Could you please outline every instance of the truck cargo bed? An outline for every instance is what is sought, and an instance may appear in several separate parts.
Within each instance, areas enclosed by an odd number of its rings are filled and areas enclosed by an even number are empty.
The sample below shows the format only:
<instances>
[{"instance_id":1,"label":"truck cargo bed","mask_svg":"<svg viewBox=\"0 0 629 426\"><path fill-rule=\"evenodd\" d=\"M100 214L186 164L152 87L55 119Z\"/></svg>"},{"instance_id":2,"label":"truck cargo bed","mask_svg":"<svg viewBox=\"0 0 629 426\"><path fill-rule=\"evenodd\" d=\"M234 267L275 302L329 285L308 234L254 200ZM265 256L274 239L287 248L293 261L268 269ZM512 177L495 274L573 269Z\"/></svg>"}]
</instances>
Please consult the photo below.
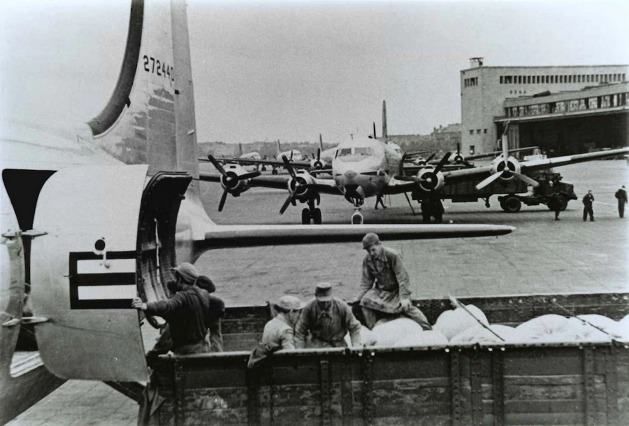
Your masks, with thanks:
<instances>
[{"instance_id":1,"label":"truck cargo bed","mask_svg":"<svg viewBox=\"0 0 629 426\"><path fill-rule=\"evenodd\" d=\"M252 370L246 368L249 352L271 314L268 306L231 308L224 323L226 349L245 346L247 351L185 356L162 356L153 363L152 385L159 395L160 404L154 404L150 424L160 425L183 424L387 424L629 424L629 349L622 342L518 345L449 345L445 347L420 347L404 348L374 347L355 349L317 349L282 352L273 355L259 368ZM460 299L462 303L473 304L483 310L491 323L516 324L546 313L598 313L618 320L629 312L628 294L510 296ZM416 301L433 324L440 312L451 308L449 299Z\"/></svg>"}]
</instances>

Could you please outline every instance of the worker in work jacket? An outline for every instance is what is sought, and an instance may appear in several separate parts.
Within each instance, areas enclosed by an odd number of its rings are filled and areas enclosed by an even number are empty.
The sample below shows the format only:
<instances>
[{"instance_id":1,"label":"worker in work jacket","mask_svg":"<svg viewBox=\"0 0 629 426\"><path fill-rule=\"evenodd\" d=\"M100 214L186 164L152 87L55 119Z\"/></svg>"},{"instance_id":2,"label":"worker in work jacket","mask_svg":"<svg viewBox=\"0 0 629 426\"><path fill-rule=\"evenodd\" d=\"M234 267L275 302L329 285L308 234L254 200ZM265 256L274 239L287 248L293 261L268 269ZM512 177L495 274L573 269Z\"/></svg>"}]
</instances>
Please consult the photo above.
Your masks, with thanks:
<instances>
[{"instance_id":1,"label":"worker in work jacket","mask_svg":"<svg viewBox=\"0 0 629 426\"><path fill-rule=\"evenodd\" d=\"M321 283L316 286L315 298L305 305L295 329L295 342L296 348L316 348L347 347L344 337L349 332L352 346L356 347L361 344L360 327L360 322L356 319L347 303L331 295L331 285L327 283Z\"/></svg>"},{"instance_id":2,"label":"worker in work jacket","mask_svg":"<svg viewBox=\"0 0 629 426\"><path fill-rule=\"evenodd\" d=\"M411 292L409 288L409 277L400 254L395 250L382 246L378 236L373 233L367 233L363 239L363 247L368 253L363 260L362 271L361 293L358 298L365 321L367 327L371 329L375 324L380 314L399 314L407 317L418 323L425 330L430 330L431 326L423 313L411 303Z\"/></svg>"},{"instance_id":3,"label":"worker in work jacket","mask_svg":"<svg viewBox=\"0 0 629 426\"><path fill-rule=\"evenodd\" d=\"M175 294L168 299L155 302L145 303L139 298L135 298L132 303L132 307L143 310L147 315L160 316L167 321L172 341L171 351L176 354L210 353L210 345L208 337L208 328L217 322L215 317L220 317L224 311L224 303L219 298L211 298L207 291L195 285L198 278L196 270L191 264L183 263L177 267L173 269L177 290Z\"/></svg>"}]
</instances>

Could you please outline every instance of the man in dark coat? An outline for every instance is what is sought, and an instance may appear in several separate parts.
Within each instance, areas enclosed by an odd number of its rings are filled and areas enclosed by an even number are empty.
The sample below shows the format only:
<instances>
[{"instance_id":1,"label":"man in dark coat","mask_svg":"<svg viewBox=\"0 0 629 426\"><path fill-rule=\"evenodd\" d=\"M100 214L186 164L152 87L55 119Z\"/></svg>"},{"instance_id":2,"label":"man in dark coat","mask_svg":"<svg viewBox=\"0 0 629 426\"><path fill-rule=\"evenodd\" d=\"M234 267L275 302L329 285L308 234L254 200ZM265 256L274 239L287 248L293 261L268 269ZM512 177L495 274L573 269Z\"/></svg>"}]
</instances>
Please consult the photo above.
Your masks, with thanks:
<instances>
[{"instance_id":1,"label":"man in dark coat","mask_svg":"<svg viewBox=\"0 0 629 426\"><path fill-rule=\"evenodd\" d=\"M618 207L619 217L622 218L624 217L624 213L625 205L628 201L627 197L627 193L625 189L625 188L624 184L620 189L619 188L615 194L615 196L618 201Z\"/></svg>"},{"instance_id":2,"label":"man in dark coat","mask_svg":"<svg viewBox=\"0 0 629 426\"><path fill-rule=\"evenodd\" d=\"M165 353L169 349L176 354L189 354L210 352L211 348L208 337L208 330L211 326L216 331L215 324L219 322L218 330L220 334L220 319L224 312L224 304L220 298L211 298L209 292L195 285L199 277L194 266L188 263L183 263L172 269L176 279L174 285L169 285L170 290L176 290L175 294L168 299L149 303L145 303L139 298L133 298L132 307L142 310L147 314L163 317L167 322L167 328L161 336L154 350L160 353ZM222 350L222 336L220 336L221 345L214 350Z\"/></svg>"},{"instance_id":3,"label":"man in dark coat","mask_svg":"<svg viewBox=\"0 0 629 426\"><path fill-rule=\"evenodd\" d=\"M583 197L582 201L584 205L583 214L583 221L586 221L587 216L589 215L590 219L590 221L594 221L593 210L593 206L594 198L592 192L592 190L588 190L588 193Z\"/></svg>"}]
</instances>

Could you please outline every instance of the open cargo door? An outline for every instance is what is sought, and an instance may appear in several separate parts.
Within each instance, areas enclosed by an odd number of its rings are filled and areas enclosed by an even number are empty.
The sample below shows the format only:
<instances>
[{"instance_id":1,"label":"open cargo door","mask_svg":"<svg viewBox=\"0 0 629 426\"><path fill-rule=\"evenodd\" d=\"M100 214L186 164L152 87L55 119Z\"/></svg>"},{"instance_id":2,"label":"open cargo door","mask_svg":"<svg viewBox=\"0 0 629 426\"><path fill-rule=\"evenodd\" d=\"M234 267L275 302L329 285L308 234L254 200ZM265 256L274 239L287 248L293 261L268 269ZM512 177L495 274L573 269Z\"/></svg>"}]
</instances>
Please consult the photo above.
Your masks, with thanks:
<instances>
[{"instance_id":1,"label":"open cargo door","mask_svg":"<svg viewBox=\"0 0 629 426\"><path fill-rule=\"evenodd\" d=\"M161 196L169 198L170 217L176 217L182 195L191 179L187 174L173 173L173 180L179 185L158 185L168 179L168 174L162 174L162 180L154 176L144 189L148 166L126 166L109 167L80 167L62 170L53 175L42 189L35 216L34 228L47 234L33 240L32 253L33 310L36 316L45 321L36 325L36 337L44 364L53 374L66 379L84 379L108 381L148 381L148 373L140 329L139 312L131 307L131 299L145 290L138 288L138 282L144 286L151 277L144 277L140 261L143 256L141 246L147 243L139 224L153 221L143 215L155 214L155 209L143 211L143 206L160 204L145 202L144 193L153 193L152 198L156 198L154 186L171 186L171 191ZM150 270L153 276L162 275L160 271ZM138 238L145 240L142 244L138 244ZM174 238L174 225L170 227Z\"/></svg>"}]
</instances>

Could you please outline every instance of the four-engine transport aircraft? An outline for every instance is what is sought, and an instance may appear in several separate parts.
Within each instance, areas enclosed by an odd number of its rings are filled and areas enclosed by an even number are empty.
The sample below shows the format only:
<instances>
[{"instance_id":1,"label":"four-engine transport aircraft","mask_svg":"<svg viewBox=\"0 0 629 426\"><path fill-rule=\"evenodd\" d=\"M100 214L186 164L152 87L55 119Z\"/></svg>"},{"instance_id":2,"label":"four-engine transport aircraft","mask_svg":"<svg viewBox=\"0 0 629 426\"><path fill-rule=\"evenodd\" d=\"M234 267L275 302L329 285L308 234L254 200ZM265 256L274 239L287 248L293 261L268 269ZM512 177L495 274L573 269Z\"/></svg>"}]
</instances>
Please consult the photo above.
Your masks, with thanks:
<instances>
[{"instance_id":1,"label":"four-engine transport aircraft","mask_svg":"<svg viewBox=\"0 0 629 426\"><path fill-rule=\"evenodd\" d=\"M302 224L321 224L320 194L342 195L354 208L351 224L363 224L363 218L360 209L367 197L414 192L418 199L430 200L430 203L422 203L422 209L442 211L441 199L443 186L470 181L477 183L476 188L480 190L495 181L506 183L516 178L533 186L538 186L538 182L529 177L524 173L625 154L629 153L629 148L526 161L520 161L509 154L506 130L502 137L503 151L487 166L458 168L454 170L444 170L452 153L446 153L436 165L428 163L418 167L416 175L406 176L404 169L404 154L399 146L387 141L386 102L383 102L383 134L381 140L374 137L354 137L338 145L332 164L332 178L318 178L305 170L294 170L287 158L283 158L289 176L252 175L236 164L227 172L218 170L222 173L202 173L200 179L214 182L220 182L224 190L219 209L223 207L227 193L238 196L252 187L264 187L288 190L288 196L278 212L282 215L289 204L296 205L296 201L307 204L307 208L302 208ZM421 211L430 217L431 211Z\"/></svg>"},{"instance_id":2,"label":"four-engine transport aircraft","mask_svg":"<svg viewBox=\"0 0 629 426\"><path fill-rule=\"evenodd\" d=\"M200 201L195 115L185 2L132 0L128 38L118 82L109 101L100 114L85 125L63 133L46 131L42 127L11 122L0 126L2 180L0 195L2 237L0 244L0 424L17 415L60 383L48 371L62 379L83 379L116 382L146 382L149 378L141 334L139 312L131 307L131 299L138 294L148 302L169 297L165 283L172 278L171 267L182 261L194 262L205 250L222 248L359 241L366 232L377 232L388 240L506 235L512 227L485 225L385 225L363 226L324 225L319 228L299 225L218 226L209 219ZM21 355L15 351L21 328L34 323L38 353L28 365L13 363ZM338 173L355 174L349 166L372 150L382 152L385 146L357 143L345 146L335 161L347 166ZM33 316L23 316L23 304L28 299ZM347 193L360 190L346 182Z\"/></svg>"}]
</instances>

